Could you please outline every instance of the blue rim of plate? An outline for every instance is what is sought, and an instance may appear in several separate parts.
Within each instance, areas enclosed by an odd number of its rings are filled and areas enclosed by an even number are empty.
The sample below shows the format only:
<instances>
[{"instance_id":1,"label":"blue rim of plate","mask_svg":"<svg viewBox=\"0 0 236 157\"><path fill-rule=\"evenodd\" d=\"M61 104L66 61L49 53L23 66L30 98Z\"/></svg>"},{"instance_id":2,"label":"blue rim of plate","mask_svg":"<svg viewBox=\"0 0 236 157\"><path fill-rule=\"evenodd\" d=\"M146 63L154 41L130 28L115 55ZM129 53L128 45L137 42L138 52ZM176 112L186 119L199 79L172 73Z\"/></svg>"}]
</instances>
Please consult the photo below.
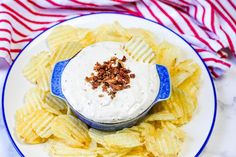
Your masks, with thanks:
<instances>
[{"instance_id":1,"label":"blue rim of plate","mask_svg":"<svg viewBox=\"0 0 236 157\"><path fill-rule=\"evenodd\" d=\"M146 20L150 22L154 23L161 26L170 31L179 37L187 43L194 51L198 56L204 65L206 70L207 70L209 78L210 78L213 90L214 96L214 113L210 130L203 144L195 156L196 157L197 157L201 154L205 147L208 142L213 130L215 123L216 119L217 107L217 100L215 86L213 80L207 67L205 63L200 56L196 51L185 39L169 28L152 20L137 16L129 14L120 13L116 12L101 12L97 13L93 13L76 16L51 26L46 30L45 30L32 39L21 51L17 56L11 65L7 73L4 83L2 95L2 113L3 119L7 133L13 145L17 152L20 156L25 157L24 155L18 147L13 139L11 134L9 130L5 115L4 102L4 98L6 85L8 78L9 75L12 68L20 55L24 50L27 47L38 37L45 32L58 25L67 21L78 18L86 16L101 14L111 14L126 16L130 16L135 17L139 19Z\"/></svg>"}]
</instances>

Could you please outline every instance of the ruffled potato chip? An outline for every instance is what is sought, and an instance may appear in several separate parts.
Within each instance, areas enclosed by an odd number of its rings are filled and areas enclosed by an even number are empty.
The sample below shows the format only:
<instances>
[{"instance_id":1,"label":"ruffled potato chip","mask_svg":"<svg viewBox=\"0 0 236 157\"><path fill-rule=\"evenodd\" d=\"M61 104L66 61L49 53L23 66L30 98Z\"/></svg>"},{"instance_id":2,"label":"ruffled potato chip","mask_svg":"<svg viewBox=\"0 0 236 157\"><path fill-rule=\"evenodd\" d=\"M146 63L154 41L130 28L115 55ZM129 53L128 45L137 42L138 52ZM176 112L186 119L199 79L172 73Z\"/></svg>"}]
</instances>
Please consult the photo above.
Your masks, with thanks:
<instances>
[{"instance_id":1,"label":"ruffled potato chip","mask_svg":"<svg viewBox=\"0 0 236 157\"><path fill-rule=\"evenodd\" d=\"M143 144L141 141L141 137L139 136L140 134L133 131L126 131L122 130L117 132L105 132L99 131L95 129L90 128L89 130L89 134L91 138L99 144L103 146L105 148L98 148L98 154L100 154L106 156L122 156L130 151L134 148L139 147L137 146L142 146Z\"/></svg>"},{"instance_id":2,"label":"ruffled potato chip","mask_svg":"<svg viewBox=\"0 0 236 157\"><path fill-rule=\"evenodd\" d=\"M23 70L23 74L27 80L28 80L33 83L36 84L37 79L40 77L40 71L37 69L40 67L46 66L48 65L50 60L50 56L49 52L45 51L43 51L39 53L31 58L29 62L24 68Z\"/></svg>"},{"instance_id":3,"label":"ruffled potato chip","mask_svg":"<svg viewBox=\"0 0 236 157\"><path fill-rule=\"evenodd\" d=\"M98 156L107 157L122 157L126 156L126 154L131 150L129 149L118 149L112 150L112 151L103 147L98 147L96 150L96 151L98 155Z\"/></svg>"},{"instance_id":4,"label":"ruffled potato chip","mask_svg":"<svg viewBox=\"0 0 236 157\"><path fill-rule=\"evenodd\" d=\"M43 103L43 102L45 95L44 91L39 88L35 87L33 88L30 89L30 91L29 89L25 95L24 100L24 104L29 105L41 106Z\"/></svg>"},{"instance_id":5,"label":"ruffled potato chip","mask_svg":"<svg viewBox=\"0 0 236 157\"><path fill-rule=\"evenodd\" d=\"M132 37L140 37L144 39L147 44L151 47L154 52L156 52L156 51L158 47L158 45L152 32L149 31L141 28L128 28L127 30Z\"/></svg>"},{"instance_id":6,"label":"ruffled potato chip","mask_svg":"<svg viewBox=\"0 0 236 157\"><path fill-rule=\"evenodd\" d=\"M29 114L37 110L43 109L47 110L47 111L57 115L64 114L66 114L67 110L67 106L65 102L51 95L50 92L46 92L37 87L31 89L25 94L25 98L24 102L25 106L24 106L18 110L22 110L22 113L25 115Z\"/></svg>"},{"instance_id":7,"label":"ruffled potato chip","mask_svg":"<svg viewBox=\"0 0 236 157\"><path fill-rule=\"evenodd\" d=\"M62 60L66 60L71 58L75 55L82 49L82 45L81 45L80 41L69 41L71 42L67 42L61 45L58 45L55 49L55 50L51 55L51 60L50 62L52 68L55 64L56 63Z\"/></svg>"},{"instance_id":8,"label":"ruffled potato chip","mask_svg":"<svg viewBox=\"0 0 236 157\"><path fill-rule=\"evenodd\" d=\"M124 50L135 60L139 62L148 63L154 63L155 61L155 55L153 51L149 45L145 42L144 38L140 37L132 37L124 46Z\"/></svg>"},{"instance_id":9,"label":"ruffled potato chip","mask_svg":"<svg viewBox=\"0 0 236 157\"><path fill-rule=\"evenodd\" d=\"M163 121L176 120L176 117L174 116L175 115L167 111L161 111L163 112L159 112L152 114L145 119L145 121L148 121L146 122L151 121Z\"/></svg>"},{"instance_id":10,"label":"ruffled potato chip","mask_svg":"<svg viewBox=\"0 0 236 157\"><path fill-rule=\"evenodd\" d=\"M173 114L177 119L176 120L172 120L173 123L180 125L184 124L190 120L192 115L195 110L196 106L195 107L194 103L190 97L185 93L181 90L173 87L172 90L172 94L170 98L166 101L161 102L160 104L164 110L169 112Z\"/></svg>"},{"instance_id":11,"label":"ruffled potato chip","mask_svg":"<svg viewBox=\"0 0 236 157\"><path fill-rule=\"evenodd\" d=\"M38 69L40 77L38 77L36 81L37 87L44 91L49 91L50 89L50 84L51 74L51 70L48 68L41 66L39 66Z\"/></svg>"},{"instance_id":12,"label":"ruffled potato chip","mask_svg":"<svg viewBox=\"0 0 236 157\"><path fill-rule=\"evenodd\" d=\"M32 124L31 126L38 136L42 137L43 138L47 138L51 136L52 135L51 126L52 123L55 118L55 117L56 116L51 113L45 110L39 110L35 112L34 113L34 117L32 119Z\"/></svg>"},{"instance_id":13,"label":"ruffled potato chip","mask_svg":"<svg viewBox=\"0 0 236 157\"><path fill-rule=\"evenodd\" d=\"M194 60L190 59L186 59L188 60L185 60L181 62L176 65L173 71L171 71L171 77L172 85L176 87L177 87L182 83L188 78L192 76L193 75L195 71L199 70L199 65L196 63L192 61Z\"/></svg>"},{"instance_id":14,"label":"ruffled potato chip","mask_svg":"<svg viewBox=\"0 0 236 157\"><path fill-rule=\"evenodd\" d=\"M115 22L111 24L102 25L96 28L95 28L94 32L96 37L96 41L98 42L105 41L109 41L122 42L126 42L132 37L127 30L128 29L123 28L118 22Z\"/></svg>"},{"instance_id":15,"label":"ruffled potato chip","mask_svg":"<svg viewBox=\"0 0 236 157\"><path fill-rule=\"evenodd\" d=\"M106 145L105 140L104 142L104 137L105 135L109 135L113 133L111 132L105 132L101 131L91 128L90 127L88 134L89 132L89 136L96 142L104 146Z\"/></svg>"},{"instance_id":16,"label":"ruffled potato chip","mask_svg":"<svg viewBox=\"0 0 236 157\"><path fill-rule=\"evenodd\" d=\"M139 134L131 133L118 133L118 132L114 134L106 135L104 137L104 142L105 142L107 146L115 148L117 147L122 148L131 148L139 146L143 145L142 144L140 141L140 139Z\"/></svg>"},{"instance_id":17,"label":"ruffled potato chip","mask_svg":"<svg viewBox=\"0 0 236 157\"><path fill-rule=\"evenodd\" d=\"M60 115L56 117L51 126L52 132L54 136L60 139L65 143L72 147L86 148L90 144L91 140L88 134L88 130L87 126L78 119L72 116L68 115Z\"/></svg>"},{"instance_id":18,"label":"ruffled potato chip","mask_svg":"<svg viewBox=\"0 0 236 157\"><path fill-rule=\"evenodd\" d=\"M193 74L179 85L178 88L185 92L185 93L189 94L194 103L195 107L197 107L197 97L199 93L200 85L201 71L200 66Z\"/></svg>"},{"instance_id":19,"label":"ruffled potato chip","mask_svg":"<svg viewBox=\"0 0 236 157\"><path fill-rule=\"evenodd\" d=\"M49 150L52 157L97 157L97 152L95 150L91 149L87 149L77 148L71 147L59 141L53 140L50 141L50 146Z\"/></svg>"},{"instance_id":20,"label":"ruffled potato chip","mask_svg":"<svg viewBox=\"0 0 236 157\"><path fill-rule=\"evenodd\" d=\"M147 150L151 152L154 156L164 156L162 157L169 156L178 156L178 152L179 153L181 148L182 142L177 138L176 137L175 133L166 129L157 129L154 135L147 135L145 138L145 143Z\"/></svg>"},{"instance_id":21,"label":"ruffled potato chip","mask_svg":"<svg viewBox=\"0 0 236 157\"><path fill-rule=\"evenodd\" d=\"M78 42L81 44L82 48L84 48L95 43L96 41L96 37L94 33L95 32L90 31L88 32L84 35L84 37Z\"/></svg>"},{"instance_id":22,"label":"ruffled potato chip","mask_svg":"<svg viewBox=\"0 0 236 157\"><path fill-rule=\"evenodd\" d=\"M24 118L24 116L26 116L38 110L42 110L43 108L43 106L42 106L44 102L43 101L45 94L41 89L37 88L31 88L25 95L24 100L24 104L26 104L22 107L18 109L17 108L17 113L20 118Z\"/></svg>"},{"instance_id":23,"label":"ruffled potato chip","mask_svg":"<svg viewBox=\"0 0 236 157\"><path fill-rule=\"evenodd\" d=\"M163 65L167 67L169 71L173 71L172 70L175 66L178 61L180 54L180 50L173 45L172 45L169 43L165 41L159 44L155 54L155 59L157 64L159 64Z\"/></svg>"},{"instance_id":24,"label":"ruffled potato chip","mask_svg":"<svg viewBox=\"0 0 236 157\"><path fill-rule=\"evenodd\" d=\"M35 144L42 143L46 141L46 139L42 138L33 130L32 125L33 121L32 120L34 116L34 112L28 115L26 115L23 117L21 116L22 114L20 110L17 110L16 115L16 130L17 136L18 136L20 140L24 141L26 143L31 144Z\"/></svg>"},{"instance_id":25,"label":"ruffled potato chip","mask_svg":"<svg viewBox=\"0 0 236 157\"><path fill-rule=\"evenodd\" d=\"M123 131L127 131L132 132L139 133L140 137L140 140L143 144L145 141L145 137L148 135L154 135L155 133L155 126L152 124L145 122L140 123L139 125L133 126L133 127L122 130Z\"/></svg>"},{"instance_id":26,"label":"ruffled potato chip","mask_svg":"<svg viewBox=\"0 0 236 157\"><path fill-rule=\"evenodd\" d=\"M16 113L18 114L18 117L23 118L28 115L38 110L42 110L43 109L42 106L33 105L29 104L25 105L22 107L18 109L17 109Z\"/></svg>"},{"instance_id":27,"label":"ruffled potato chip","mask_svg":"<svg viewBox=\"0 0 236 157\"><path fill-rule=\"evenodd\" d=\"M56 28L52 30L52 31L49 35L47 39L48 45L51 51L54 52L57 50L58 46L60 46L66 44L68 42L77 41L79 36L77 33L77 28L69 25L65 25L57 27Z\"/></svg>"},{"instance_id":28,"label":"ruffled potato chip","mask_svg":"<svg viewBox=\"0 0 236 157\"><path fill-rule=\"evenodd\" d=\"M58 98L50 94L52 93L48 92L45 95L43 107L48 111L53 113L57 115L64 114L67 112L67 107L66 103L62 100L61 100Z\"/></svg>"},{"instance_id":29,"label":"ruffled potato chip","mask_svg":"<svg viewBox=\"0 0 236 157\"><path fill-rule=\"evenodd\" d=\"M141 146L143 147L138 147L131 149L126 155L125 153L125 157L152 157L151 153L147 151L145 147Z\"/></svg>"},{"instance_id":30,"label":"ruffled potato chip","mask_svg":"<svg viewBox=\"0 0 236 157\"><path fill-rule=\"evenodd\" d=\"M179 127L178 127L170 122L164 121L166 122L161 122L161 128L166 129L170 131L173 131L175 134L176 138L177 138L183 142L186 136L186 133Z\"/></svg>"}]
</instances>

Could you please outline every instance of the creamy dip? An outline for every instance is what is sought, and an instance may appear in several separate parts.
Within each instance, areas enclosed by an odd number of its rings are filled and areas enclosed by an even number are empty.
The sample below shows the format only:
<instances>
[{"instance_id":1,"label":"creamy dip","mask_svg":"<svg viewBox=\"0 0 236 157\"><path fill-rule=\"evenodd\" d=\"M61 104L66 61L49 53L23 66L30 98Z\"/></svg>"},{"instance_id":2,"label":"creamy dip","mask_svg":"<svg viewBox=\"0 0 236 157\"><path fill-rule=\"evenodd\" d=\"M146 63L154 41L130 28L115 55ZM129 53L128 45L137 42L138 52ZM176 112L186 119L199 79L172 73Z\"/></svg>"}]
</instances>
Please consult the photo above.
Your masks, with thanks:
<instances>
[{"instance_id":1,"label":"creamy dip","mask_svg":"<svg viewBox=\"0 0 236 157\"><path fill-rule=\"evenodd\" d=\"M71 106L85 117L97 122L108 123L114 123L128 120L134 118L146 110L152 103L156 97L159 90L159 77L156 71L156 66L151 64L139 63L133 60L126 54L122 48L122 44L118 42L100 42L85 48L69 62L64 71L62 77L62 90L64 95ZM90 75L93 71L94 66L97 62L102 63L109 60L114 56L121 58L125 55L127 59L125 63L125 67L135 74L135 78L131 80L130 84L130 88L125 89L117 92L116 96L112 99L107 93L103 92L101 86L96 89L92 89L92 85L85 81L85 77ZM103 97L99 96L103 93Z\"/></svg>"}]
</instances>

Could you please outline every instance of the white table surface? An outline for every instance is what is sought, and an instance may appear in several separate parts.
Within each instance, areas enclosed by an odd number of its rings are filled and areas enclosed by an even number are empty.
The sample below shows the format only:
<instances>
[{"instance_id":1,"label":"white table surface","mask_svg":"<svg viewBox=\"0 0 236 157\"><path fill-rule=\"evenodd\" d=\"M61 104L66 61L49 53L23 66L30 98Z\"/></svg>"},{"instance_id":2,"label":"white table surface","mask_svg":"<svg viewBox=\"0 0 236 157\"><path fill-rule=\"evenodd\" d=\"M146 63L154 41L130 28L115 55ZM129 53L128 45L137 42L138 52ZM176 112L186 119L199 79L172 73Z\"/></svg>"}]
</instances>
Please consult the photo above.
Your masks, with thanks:
<instances>
[{"instance_id":1,"label":"white table surface","mask_svg":"<svg viewBox=\"0 0 236 157\"><path fill-rule=\"evenodd\" d=\"M216 90L217 88L218 106L217 117L215 127L211 137L204 151L201 155L201 157L236 157L236 59L232 59L233 66L221 79L215 80ZM0 115L1 113L0 120L0 157L17 157L19 156L12 145L9 139L4 126L2 118L2 110L0 106ZM0 99L1 97L2 87L8 68L7 64L1 63L0 59Z\"/></svg>"}]
</instances>

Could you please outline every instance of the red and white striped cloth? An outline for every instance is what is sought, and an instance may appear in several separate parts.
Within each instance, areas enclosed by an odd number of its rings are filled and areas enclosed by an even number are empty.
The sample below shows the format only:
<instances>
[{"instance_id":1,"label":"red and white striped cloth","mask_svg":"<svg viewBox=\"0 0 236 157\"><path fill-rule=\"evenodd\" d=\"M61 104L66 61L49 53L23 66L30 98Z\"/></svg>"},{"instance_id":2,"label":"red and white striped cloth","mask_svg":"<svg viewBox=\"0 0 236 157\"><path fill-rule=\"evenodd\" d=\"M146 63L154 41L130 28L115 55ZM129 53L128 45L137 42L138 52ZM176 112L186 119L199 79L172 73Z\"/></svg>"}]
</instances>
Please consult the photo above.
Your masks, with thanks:
<instances>
[{"instance_id":1,"label":"red and white striped cloth","mask_svg":"<svg viewBox=\"0 0 236 157\"><path fill-rule=\"evenodd\" d=\"M229 48L233 56L236 56L236 2L229 0L14 0L5 0L0 2L0 57L4 58L7 62L11 63L24 46L39 33L56 23L78 15L99 12L105 12L109 11L132 14L138 16L144 17L160 23L172 29L186 39L198 52L208 66L214 77L218 77L225 71L230 68L230 64L226 59L228 55L221 49L225 48Z\"/></svg>"}]
</instances>

